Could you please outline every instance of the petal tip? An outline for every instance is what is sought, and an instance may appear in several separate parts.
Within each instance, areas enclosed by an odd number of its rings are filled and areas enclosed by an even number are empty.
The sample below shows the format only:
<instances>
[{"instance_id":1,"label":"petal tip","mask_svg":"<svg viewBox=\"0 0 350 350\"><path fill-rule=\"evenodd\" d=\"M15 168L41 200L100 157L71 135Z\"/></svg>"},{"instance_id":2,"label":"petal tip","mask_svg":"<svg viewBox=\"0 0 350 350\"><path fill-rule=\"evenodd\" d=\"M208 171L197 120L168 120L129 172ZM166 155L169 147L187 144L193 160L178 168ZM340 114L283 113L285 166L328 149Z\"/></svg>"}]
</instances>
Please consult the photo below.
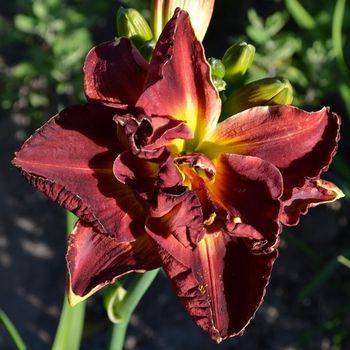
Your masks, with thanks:
<instances>
[{"instance_id":1,"label":"petal tip","mask_svg":"<svg viewBox=\"0 0 350 350\"><path fill-rule=\"evenodd\" d=\"M68 302L71 307L74 307L89 297L89 295L82 297L74 293L72 289L70 282L69 285L67 289L67 296Z\"/></svg>"}]
</instances>

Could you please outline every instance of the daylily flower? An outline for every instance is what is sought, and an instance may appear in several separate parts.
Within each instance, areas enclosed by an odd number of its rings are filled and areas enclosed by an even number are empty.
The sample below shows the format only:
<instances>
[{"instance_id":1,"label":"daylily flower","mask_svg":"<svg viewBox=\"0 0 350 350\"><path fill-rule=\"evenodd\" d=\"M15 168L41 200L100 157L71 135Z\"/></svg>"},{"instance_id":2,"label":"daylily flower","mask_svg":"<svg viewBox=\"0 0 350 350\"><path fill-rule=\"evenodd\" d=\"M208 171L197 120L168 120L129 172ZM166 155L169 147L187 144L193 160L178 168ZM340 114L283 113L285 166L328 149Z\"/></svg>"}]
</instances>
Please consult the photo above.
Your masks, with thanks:
<instances>
[{"instance_id":1,"label":"daylily flower","mask_svg":"<svg viewBox=\"0 0 350 350\"><path fill-rule=\"evenodd\" d=\"M153 30L155 38L158 39L164 27L172 17L176 9L179 8L188 12L190 16L193 28L198 40L202 41L206 33L213 13L215 0L153 0L152 18Z\"/></svg>"},{"instance_id":2,"label":"daylily flower","mask_svg":"<svg viewBox=\"0 0 350 350\"><path fill-rule=\"evenodd\" d=\"M339 137L339 117L328 108L309 113L291 106L266 106L249 109L218 123L221 110L221 99L211 80L210 68L201 43L197 40L186 11L177 10L160 37L150 64L145 61L128 39L103 44L92 49L85 62L85 92L89 102L85 105L67 108L51 119L26 142L13 161L31 184L65 208L75 213L80 219L70 238L67 256L69 275L70 302L75 304L125 274L136 271L140 272L162 266L174 285L175 291L196 323L216 341L241 334L262 302L277 252L282 224L295 225L302 214L315 205L336 200L343 194L334 184L320 179L320 175L327 170L335 154Z\"/></svg>"}]
</instances>

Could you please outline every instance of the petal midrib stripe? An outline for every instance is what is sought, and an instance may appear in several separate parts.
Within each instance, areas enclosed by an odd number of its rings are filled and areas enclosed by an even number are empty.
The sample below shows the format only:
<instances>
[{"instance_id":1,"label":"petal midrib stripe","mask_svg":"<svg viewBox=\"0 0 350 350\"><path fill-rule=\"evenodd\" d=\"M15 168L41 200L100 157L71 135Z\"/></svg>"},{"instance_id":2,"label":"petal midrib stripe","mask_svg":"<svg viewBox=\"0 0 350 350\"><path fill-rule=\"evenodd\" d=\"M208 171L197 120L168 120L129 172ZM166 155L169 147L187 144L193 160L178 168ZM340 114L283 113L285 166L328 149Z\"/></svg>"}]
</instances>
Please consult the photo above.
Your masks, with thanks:
<instances>
[{"instance_id":1,"label":"petal midrib stripe","mask_svg":"<svg viewBox=\"0 0 350 350\"><path fill-rule=\"evenodd\" d=\"M110 168L99 168L89 167L73 166L69 166L59 165L47 163L43 163L28 161L23 160L15 159L15 164L21 167L21 164L26 164L35 165L39 167L48 168L55 168L59 169L72 170L84 172L96 172L100 173L113 174L112 164Z\"/></svg>"}]
</instances>

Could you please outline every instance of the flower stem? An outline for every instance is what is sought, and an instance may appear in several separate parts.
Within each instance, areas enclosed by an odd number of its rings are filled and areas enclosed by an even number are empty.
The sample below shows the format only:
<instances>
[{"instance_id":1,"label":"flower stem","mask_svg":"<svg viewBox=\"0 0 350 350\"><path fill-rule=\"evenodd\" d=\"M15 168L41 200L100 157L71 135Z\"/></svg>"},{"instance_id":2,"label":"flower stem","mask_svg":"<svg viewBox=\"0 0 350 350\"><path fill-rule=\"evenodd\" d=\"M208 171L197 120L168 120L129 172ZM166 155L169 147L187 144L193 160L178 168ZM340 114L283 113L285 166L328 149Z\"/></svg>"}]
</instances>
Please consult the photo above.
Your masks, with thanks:
<instances>
[{"instance_id":1,"label":"flower stem","mask_svg":"<svg viewBox=\"0 0 350 350\"><path fill-rule=\"evenodd\" d=\"M135 277L127 291L127 293L118 311L118 316L119 314L123 321L114 325L113 327L109 350L122 350L124 345L125 338L128 325L133 312L143 296L146 292L154 280L158 273L160 269L156 269L136 276Z\"/></svg>"},{"instance_id":2,"label":"flower stem","mask_svg":"<svg viewBox=\"0 0 350 350\"><path fill-rule=\"evenodd\" d=\"M80 303L75 307L71 307L68 302L67 297L65 296L60 319L54 342L51 350L79 350L81 341L84 323L85 315L85 309L86 305L84 301ZM67 213L67 229L68 235L72 231L76 222L77 218L71 213Z\"/></svg>"}]
</instances>

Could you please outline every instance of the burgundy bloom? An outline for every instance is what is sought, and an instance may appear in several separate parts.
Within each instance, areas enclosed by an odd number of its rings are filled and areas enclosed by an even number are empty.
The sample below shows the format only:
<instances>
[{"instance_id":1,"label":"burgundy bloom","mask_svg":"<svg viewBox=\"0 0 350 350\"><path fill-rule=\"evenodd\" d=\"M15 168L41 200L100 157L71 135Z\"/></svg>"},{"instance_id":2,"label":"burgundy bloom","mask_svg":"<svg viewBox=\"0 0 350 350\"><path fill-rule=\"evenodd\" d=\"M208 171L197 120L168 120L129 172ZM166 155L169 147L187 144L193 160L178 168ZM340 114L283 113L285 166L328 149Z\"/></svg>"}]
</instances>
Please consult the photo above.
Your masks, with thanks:
<instances>
[{"instance_id":1,"label":"burgundy bloom","mask_svg":"<svg viewBox=\"0 0 350 350\"><path fill-rule=\"evenodd\" d=\"M216 341L241 334L262 302L277 252L282 225L296 225L301 215L315 205L336 200L343 193L334 185L319 178L326 171L335 154L339 137L340 118L327 108L311 113L289 106L258 107L247 110L218 123L221 110L221 100L211 80L210 71L202 45L196 38L187 13L178 9L160 36L150 65L146 62L127 38L97 46L88 53L84 68L87 104L68 108L52 118L25 143L13 161L30 183L65 208L75 213L80 219L70 238L67 256L71 304L75 304L125 274L163 267L185 307L196 323Z\"/></svg>"}]
</instances>

